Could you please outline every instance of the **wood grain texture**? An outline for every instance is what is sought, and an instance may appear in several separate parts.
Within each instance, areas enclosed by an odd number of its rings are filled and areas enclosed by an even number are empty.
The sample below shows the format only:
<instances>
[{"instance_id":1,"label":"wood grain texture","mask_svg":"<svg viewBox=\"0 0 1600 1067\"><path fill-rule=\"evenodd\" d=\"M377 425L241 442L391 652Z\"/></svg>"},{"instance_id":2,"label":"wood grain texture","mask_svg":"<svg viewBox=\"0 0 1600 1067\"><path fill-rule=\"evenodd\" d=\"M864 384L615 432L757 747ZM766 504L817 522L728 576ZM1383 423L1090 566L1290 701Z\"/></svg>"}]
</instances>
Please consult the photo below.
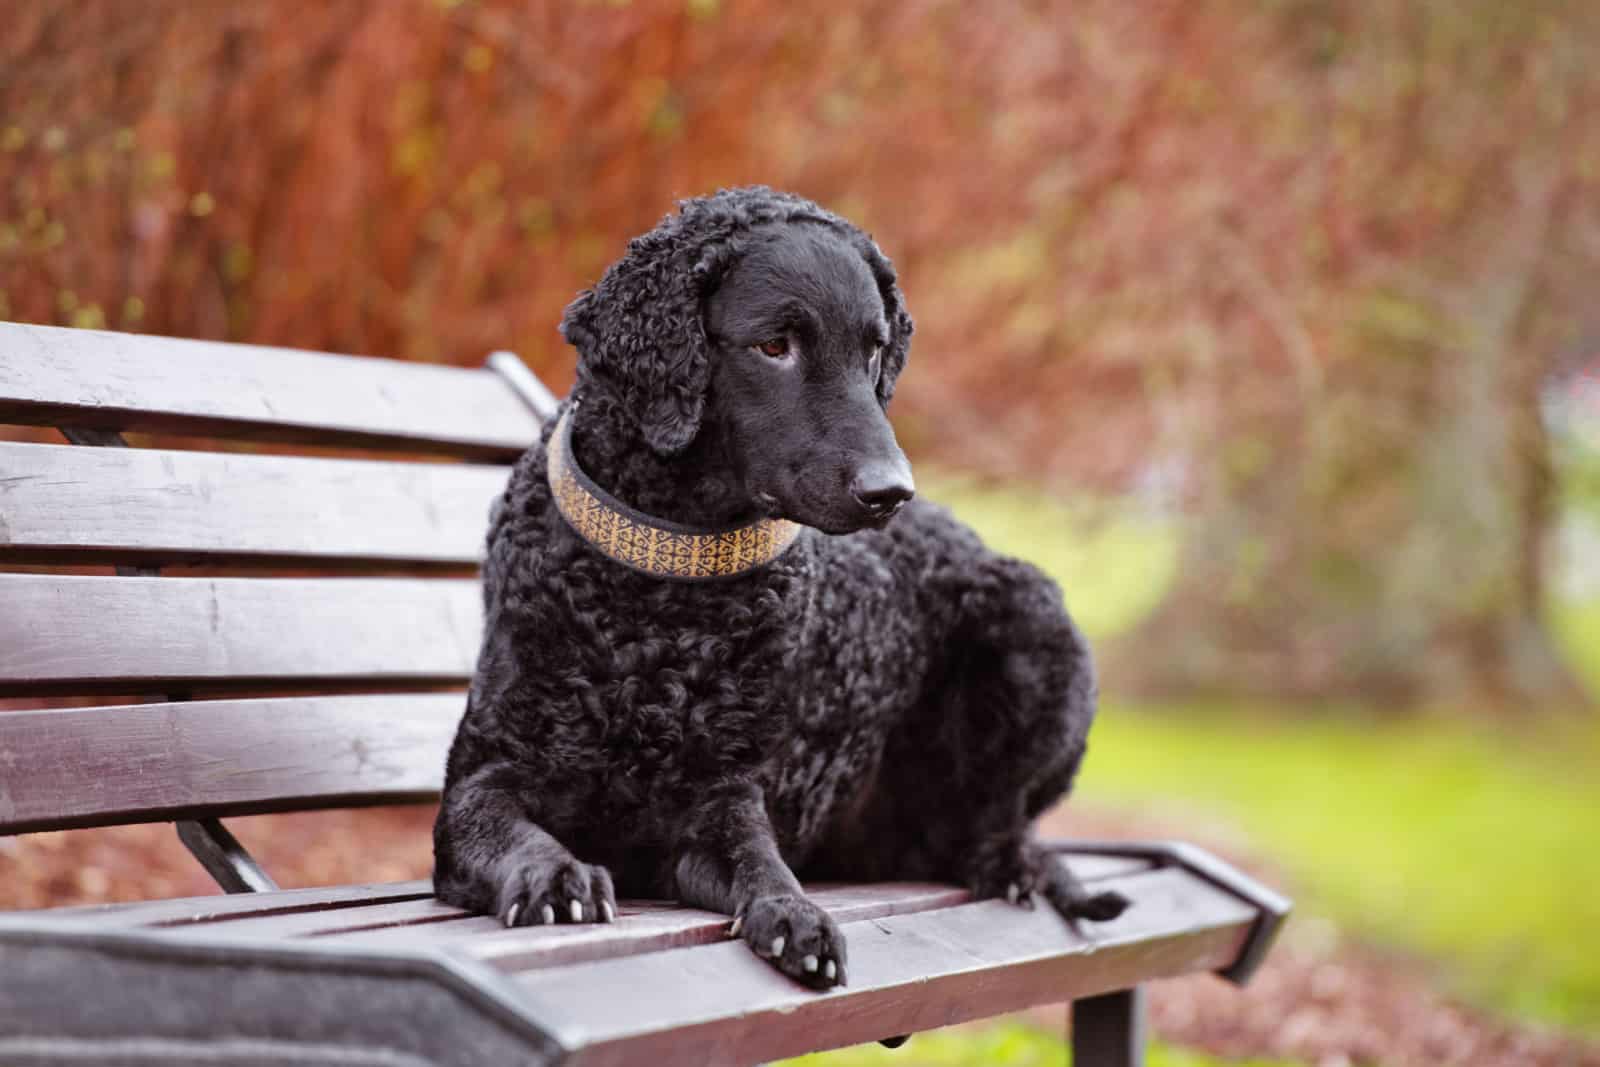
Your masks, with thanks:
<instances>
[{"instance_id":1,"label":"wood grain texture","mask_svg":"<svg viewBox=\"0 0 1600 1067\"><path fill-rule=\"evenodd\" d=\"M376 928L336 933L335 941L364 946L450 948L507 971L517 971L700 944L712 944L725 940L730 918L714 913L657 902L621 901L618 924L505 928L493 917L473 915L424 927ZM864 885L808 885L808 895L842 923L965 903L971 895L954 886L911 883L880 883ZM1093 882L1149 868L1143 861L1112 857L1074 856L1069 863L1082 880Z\"/></svg>"},{"instance_id":2,"label":"wood grain texture","mask_svg":"<svg viewBox=\"0 0 1600 1067\"><path fill-rule=\"evenodd\" d=\"M432 897L433 887L429 879L403 882L318 887L251 894L217 895L48 909L35 913L43 917L87 920L97 928L133 929L206 924L234 918L315 912L331 913L347 907L365 907Z\"/></svg>"},{"instance_id":3,"label":"wood grain texture","mask_svg":"<svg viewBox=\"0 0 1600 1067\"><path fill-rule=\"evenodd\" d=\"M316 937L357 947L427 948L451 946L509 972L633 954L681 945L715 943L725 939L729 917L664 901L620 900L618 923L505 929L496 918L474 915L432 900L431 882L414 882L287 891L236 896L215 896L52 910L50 916L89 919L102 926L192 928L198 937L216 933L253 937ZM954 886L918 883L808 884L809 896L842 923L952 906L970 901L969 893ZM1068 861L1082 882L1093 883L1150 869L1148 862L1122 857L1075 855Z\"/></svg>"},{"instance_id":4,"label":"wood grain texture","mask_svg":"<svg viewBox=\"0 0 1600 1067\"><path fill-rule=\"evenodd\" d=\"M471 677L482 627L479 583L460 579L333 578L329 579L154 578L0 574L0 695L11 692L144 688L146 684L380 681L392 683L457 682Z\"/></svg>"},{"instance_id":5,"label":"wood grain texture","mask_svg":"<svg viewBox=\"0 0 1600 1067\"><path fill-rule=\"evenodd\" d=\"M262 939L276 942L292 938L319 937L376 930L394 930L409 932L430 925L458 920L468 913L429 897L329 909L305 910L288 913L235 917L204 923L174 925L169 928L174 935L201 939L234 938Z\"/></svg>"},{"instance_id":6,"label":"wood grain texture","mask_svg":"<svg viewBox=\"0 0 1600 1067\"><path fill-rule=\"evenodd\" d=\"M850 986L821 994L800 988L730 940L507 972L497 981L461 945L412 947L433 957L460 960L463 975L478 975L503 1003L563 1046L563 1064L743 1064L917 1031L1043 1004L1098 995L1151 980L1226 967L1237 954L1257 909L1184 868L1164 867L1106 876L1096 884L1128 894L1134 906L1115 922L1089 925L1081 935L1047 908L1025 910L1001 901L940 903L941 886L812 886L813 895L834 905L850 945ZM361 960L402 960L406 954L359 943L363 926L369 934L415 932L451 923L448 910L420 893L427 883L265 893L264 899L211 898L216 916L201 911L208 902L167 902L41 913L60 930L81 919L91 929L139 911L146 922L164 905L171 927L143 946L144 953L192 947L220 960L270 951L275 959L298 947L331 966L359 966ZM683 910L647 902L635 907L653 917ZM323 922L347 932L307 938ZM618 929L640 918L628 905ZM885 906L865 919L873 895Z\"/></svg>"},{"instance_id":7,"label":"wood grain texture","mask_svg":"<svg viewBox=\"0 0 1600 1067\"><path fill-rule=\"evenodd\" d=\"M567 1062L586 1065L659 1064L736 1064L778 1059L825 1047L837 1047L1120 989L1151 979L1216 969L1232 962L1256 914L1239 899L1178 868L1132 874L1102 884L1132 896L1135 904L1115 922L1088 925L1089 937L1080 936L1049 909L1023 910L998 900L844 924L850 952L850 986L823 995L807 991L778 974L741 944L728 942L530 971L515 976L536 1020L575 1052Z\"/></svg>"},{"instance_id":8,"label":"wood grain texture","mask_svg":"<svg viewBox=\"0 0 1600 1067\"><path fill-rule=\"evenodd\" d=\"M0 322L0 421L119 430L146 430L436 451L465 455L510 457L524 450L537 436L539 420L497 374L488 371L265 347Z\"/></svg>"},{"instance_id":9,"label":"wood grain texture","mask_svg":"<svg viewBox=\"0 0 1600 1067\"><path fill-rule=\"evenodd\" d=\"M205 701L0 713L0 834L82 826L431 799L441 787L445 757L465 703L462 694L433 693Z\"/></svg>"},{"instance_id":10,"label":"wood grain texture","mask_svg":"<svg viewBox=\"0 0 1600 1067\"><path fill-rule=\"evenodd\" d=\"M619 915L617 923L542 926L507 929L494 917L470 914L435 902L434 908L379 906L324 916L301 916L230 921L218 929L231 935L259 937L313 936L354 946L451 947L507 971L638 954L686 945L713 943L725 939L730 917L665 901L618 901ZM947 906L967 900L967 892L950 886L896 883L872 885L807 887L811 898L841 921Z\"/></svg>"},{"instance_id":11,"label":"wood grain texture","mask_svg":"<svg viewBox=\"0 0 1600 1067\"><path fill-rule=\"evenodd\" d=\"M24 562L208 562L237 557L293 562L331 560L475 566L483 548L490 506L505 486L508 468L488 465L379 462L115 448L88 448L0 442L0 559Z\"/></svg>"}]
</instances>

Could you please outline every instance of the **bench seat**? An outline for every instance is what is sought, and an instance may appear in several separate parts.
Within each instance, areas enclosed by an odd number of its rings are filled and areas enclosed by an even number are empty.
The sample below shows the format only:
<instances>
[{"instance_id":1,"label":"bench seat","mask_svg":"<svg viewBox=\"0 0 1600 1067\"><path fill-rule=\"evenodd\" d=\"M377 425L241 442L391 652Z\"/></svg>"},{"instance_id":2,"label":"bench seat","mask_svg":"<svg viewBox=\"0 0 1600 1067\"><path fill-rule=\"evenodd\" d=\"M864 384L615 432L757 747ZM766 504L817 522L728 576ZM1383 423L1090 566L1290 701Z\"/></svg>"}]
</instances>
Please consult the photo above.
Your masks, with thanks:
<instances>
[{"instance_id":1,"label":"bench seat","mask_svg":"<svg viewBox=\"0 0 1600 1067\"><path fill-rule=\"evenodd\" d=\"M1024 910L1000 901L973 902L964 890L929 884L815 885L808 890L842 925L850 947L850 986L820 995L788 981L727 937L727 917L663 902L622 901L617 923L506 929L493 920L434 901L428 881L268 892L21 913L0 917L0 1062L33 1043L107 1041L117 1048L140 1039L155 1048L273 1050L288 1062L378 1050L431 1063L742 1064L900 1035L1040 1005L1111 993L1151 979L1211 970L1242 977L1276 924L1277 913L1255 885L1207 855L1185 846L1060 845L1083 881L1124 893L1135 903L1120 919L1075 931L1046 907Z\"/></svg>"}]
</instances>

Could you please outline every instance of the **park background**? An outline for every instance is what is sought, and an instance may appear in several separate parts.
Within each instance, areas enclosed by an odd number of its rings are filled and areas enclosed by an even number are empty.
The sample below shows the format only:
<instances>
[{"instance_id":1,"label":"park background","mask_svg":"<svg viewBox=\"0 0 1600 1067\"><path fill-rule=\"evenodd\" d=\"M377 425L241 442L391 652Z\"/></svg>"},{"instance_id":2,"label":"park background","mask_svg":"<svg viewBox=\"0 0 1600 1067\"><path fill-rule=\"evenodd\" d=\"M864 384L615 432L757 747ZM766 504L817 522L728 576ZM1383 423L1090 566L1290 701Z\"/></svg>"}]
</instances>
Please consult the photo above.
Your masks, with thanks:
<instances>
[{"instance_id":1,"label":"park background","mask_svg":"<svg viewBox=\"0 0 1600 1067\"><path fill-rule=\"evenodd\" d=\"M1099 648L1106 696L1077 798L1046 821L1055 833L1189 837L1295 894L1299 908L1270 964L1247 992L1197 977L1155 990L1156 1064L1600 1064L1600 457L1600 6L1574 0L1067 0L835 4L397 0L319 3L11 0L0 23L0 318L469 364L514 348L559 391L574 371L554 326L565 303L681 197L754 181L802 192L865 226L896 262L919 332L892 414L924 485L1001 546L1050 569ZM0 838L0 909L207 892L208 881L164 826ZM251 817L232 825L284 885L425 876L431 810ZM1062 1063L1059 1012L814 1058L818 1064Z\"/></svg>"}]
</instances>

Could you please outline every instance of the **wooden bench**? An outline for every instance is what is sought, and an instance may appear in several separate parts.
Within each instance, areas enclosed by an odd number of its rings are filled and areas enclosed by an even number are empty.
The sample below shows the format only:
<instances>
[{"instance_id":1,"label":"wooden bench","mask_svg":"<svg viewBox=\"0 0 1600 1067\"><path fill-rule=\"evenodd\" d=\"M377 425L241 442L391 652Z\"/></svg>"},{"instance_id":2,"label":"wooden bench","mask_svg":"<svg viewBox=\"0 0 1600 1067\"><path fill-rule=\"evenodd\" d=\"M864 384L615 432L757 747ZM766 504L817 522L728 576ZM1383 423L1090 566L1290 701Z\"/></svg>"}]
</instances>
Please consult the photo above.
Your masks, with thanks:
<instances>
[{"instance_id":1,"label":"wooden bench","mask_svg":"<svg viewBox=\"0 0 1600 1067\"><path fill-rule=\"evenodd\" d=\"M726 938L727 918L663 902L625 901L615 925L509 929L434 901L427 881L279 891L218 820L240 814L434 800L479 643L479 591L474 578L488 507L554 401L514 357L500 352L481 370L0 323L0 423L57 427L70 444L0 442L0 697L95 696L102 706L0 710L0 834L173 820L182 839L230 895L0 915L0 1063L501 1064L747 1063L897 1035L1069 999L1079 1065L1139 1063L1143 981L1205 970L1245 982L1286 914L1288 903L1202 852L1179 845L1062 844L1083 880L1116 887L1136 902L1123 918L1076 933L1047 909L1025 910L939 885L815 886L814 897L847 927L853 984L826 995L801 990ZM126 431L153 432L185 448L122 448ZM321 448L321 455L282 455L288 445ZM240 452L237 441L275 442Z\"/></svg>"}]
</instances>

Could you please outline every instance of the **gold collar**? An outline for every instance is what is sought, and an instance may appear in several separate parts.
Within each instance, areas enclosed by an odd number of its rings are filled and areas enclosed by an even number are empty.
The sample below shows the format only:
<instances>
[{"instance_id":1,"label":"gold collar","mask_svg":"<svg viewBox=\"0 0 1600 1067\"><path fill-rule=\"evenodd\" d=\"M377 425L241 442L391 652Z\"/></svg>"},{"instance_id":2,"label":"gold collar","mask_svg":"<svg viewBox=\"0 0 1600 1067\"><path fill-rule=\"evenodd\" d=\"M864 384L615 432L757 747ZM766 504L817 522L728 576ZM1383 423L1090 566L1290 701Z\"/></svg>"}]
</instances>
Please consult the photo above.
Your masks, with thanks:
<instances>
[{"instance_id":1,"label":"gold collar","mask_svg":"<svg viewBox=\"0 0 1600 1067\"><path fill-rule=\"evenodd\" d=\"M547 476L559 511L574 532L607 557L637 571L654 576L690 580L714 579L744 574L777 559L795 542L803 527L789 520L769 518L727 529L698 529L647 516L625 505L596 484L579 468L571 448L571 408L562 415L549 442Z\"/></svg>"}]
</instances>

